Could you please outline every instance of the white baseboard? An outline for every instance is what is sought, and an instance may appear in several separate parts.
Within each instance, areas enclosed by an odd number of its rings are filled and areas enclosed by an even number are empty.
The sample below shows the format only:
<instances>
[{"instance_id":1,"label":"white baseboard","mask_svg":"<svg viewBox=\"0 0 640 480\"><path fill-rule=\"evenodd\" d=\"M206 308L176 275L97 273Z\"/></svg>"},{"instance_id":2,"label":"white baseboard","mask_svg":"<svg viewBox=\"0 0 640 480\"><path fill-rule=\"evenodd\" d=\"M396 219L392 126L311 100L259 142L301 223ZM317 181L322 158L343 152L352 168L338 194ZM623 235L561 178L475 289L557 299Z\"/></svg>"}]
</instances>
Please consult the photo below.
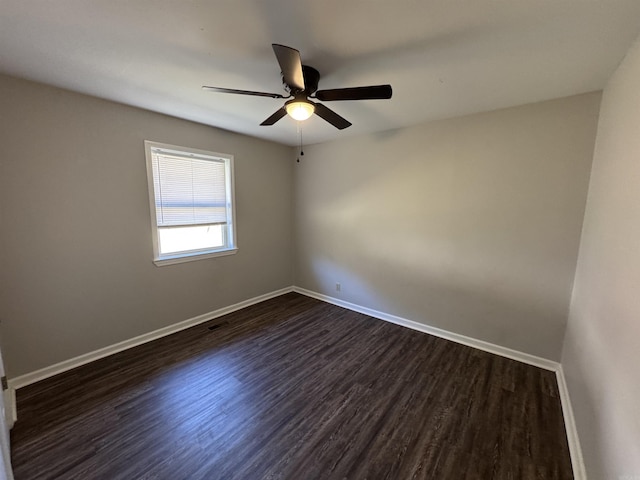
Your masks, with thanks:
<instances>
[{"instance_id":1,"label":"white baseboard","mask_svg":"<svg viewBox=\"0 0 640 480\"><path fill-rule=\"evenodd\" d=\"M8 380L9 387L15 390L64 372L133 347L140 345L177 332L261 302L293 291L293 287L288 287L262 295L185 320L121 342L57 363L52 365Z\"/></svg>"},{"instance_id":2,"label":"white baseboard","mask_svg":"<svg viewBox=\"0 0 640 480\"><path fill-rule=\"evenodd\" d=\"M565 376L561 364L556 372L558 387L561 401L566 433L572 462L572 467L575 480L587 480L585 467L574 416L571 402Z\"/></svg>"},{"instance_id":3,"label":"white baseboard","mask_svg":"<svg viewBox=\"0 0 640 480\"><path fill-rule=\"evenodd\" d=\"M476 339L459 334L400 317L375 310L312 291L299 287L294 286L292 291L323 301L402 326L471 347L538 367L552 371L557 371L560 365L558 362L539 357L488 342Z\"/></svg>"},{"instance_id":4,"label":"white baseboard","mask_svg":"<svg viewBox=\"0 0 640 480\"><path fill-rule=\"evenodd\" d=\"M2 391L4 407L4 412L5 420L6 424L9 429L13 428L16 418L17 411L16 406L16 400L15 389L10 387L7 389ZM2 473L1 469L0 473Z\"/></svg>"}]
</instances>

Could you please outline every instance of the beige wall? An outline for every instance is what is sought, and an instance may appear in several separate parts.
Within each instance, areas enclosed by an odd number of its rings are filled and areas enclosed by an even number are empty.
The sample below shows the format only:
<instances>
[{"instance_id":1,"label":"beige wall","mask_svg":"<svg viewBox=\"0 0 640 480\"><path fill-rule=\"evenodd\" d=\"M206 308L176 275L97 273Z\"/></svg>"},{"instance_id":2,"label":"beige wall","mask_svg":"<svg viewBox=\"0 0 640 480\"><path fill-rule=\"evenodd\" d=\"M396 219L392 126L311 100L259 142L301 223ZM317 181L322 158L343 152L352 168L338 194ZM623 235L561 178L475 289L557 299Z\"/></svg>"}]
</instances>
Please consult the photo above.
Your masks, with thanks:
<instances>
[{"instance_id":1,"label":"beige wall","mask_svg":"<svg viewBox=\"0 0 640 480\"><path fill-rule=\"evenodd\" d=\"M0 312L5 360L10 378L293 283L300 286L354 303L551 359L559 359L582 228L582 239L567 333L562 356L590 479L640 475L640 416L640 384L636 371L640 361L640 305L636 288L640 285L640 169L640 95L640 44L636 44L605 90L586 214L582 226L600 98L596 93L454 119L305 148L305 154L291 171L291 149L213 128L0 75ZM143 139L234 154L239 251L237 255L163 267L154 267L143 143Z\"/></svg>"},{"instance_id":2,"label":"beige wall","mask_svg":"<svg viewBox=\"0 0 640 480\"><path fill-rule=\"evenodd\" d=\"M569 320L562 358L588 474L590 479L640 479L640 38L604 89L586 211Z\"/></svg>"},{"instance_id":3,"label":"beige wall","mask_svg":"<svg viewBox=\"0 0 640 480\"><path fill-rule=\"evenodd\" d=\"M569 305L594 144L600 93L590 94L426 124L410 128L309 147L294 170L294 236L296 244L295 273L296 285L353 303L554 360L559 360ZM341 283L341 293L334 290L337 282Z\"/></svg>"},{"instance_id":4,"label":"beige wall","mask_svg":"<svg viewBox=\"0 0 640 480\"><path fill-rule=\"evenodd\" d=\"M292 284L291 231L291 152L289 148L170 117L0 75L0 243L0 315L3 332L3 351L10 378L237 302L287 286ZM148 195L143 140L156 141L235 155L238 254L159 268L153 265Z\"/></svg>"}]
</instances>

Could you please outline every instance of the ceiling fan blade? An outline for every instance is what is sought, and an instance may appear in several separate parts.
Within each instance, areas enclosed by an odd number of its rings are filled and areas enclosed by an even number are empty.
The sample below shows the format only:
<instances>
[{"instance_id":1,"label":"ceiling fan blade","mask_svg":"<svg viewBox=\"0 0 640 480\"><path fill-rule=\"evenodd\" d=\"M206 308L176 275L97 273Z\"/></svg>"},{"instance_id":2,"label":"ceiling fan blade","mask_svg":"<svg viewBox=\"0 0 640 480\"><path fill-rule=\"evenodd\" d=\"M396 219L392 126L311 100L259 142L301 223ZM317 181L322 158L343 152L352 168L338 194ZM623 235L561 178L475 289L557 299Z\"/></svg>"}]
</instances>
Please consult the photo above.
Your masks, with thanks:
<instances>
[{"instance_id":1,"label":"ceiling fan blade","mask_svg":"<svg viewBox=\"0 0 640 480\"><path fill-rule=\"evenodd\" d=\"M346 128L352 125L351 123L324 105L317 103L315 105L315 114L319 116L332 125L337 128L341 130Z\"/></svg>"},{"instance_id":2,"label":"ceiling fan blade","mask_svg":"<svg viewBox=\"0 0 640 480\"><path fill-rule=\"evenodd\" d=\"M253 91L223 88L210 86L202 86L203 90L211 91L221 93L226 93L246 95L265 97L276 98L289 98L282 95L274 93L259 92Z\"/></svg>"},{"instance_id":3,"label":"ceiling fan blade","mask_svg":"<svg viewBox=\"0 0 640 480\"><path fill-rule=\"evenodd\" d=\"M285 83L290 86L293 90L304 91L305 89L305 85L301 60L300 53L298 50L283 45L275 44L271 44L280 67Z\"/></svg>"},{"instance_id":4,"label":"ceiling fan blade","mask_svg":"<svg viewBox=\"0 0 640 480\"><path fill-rule=\"evenodd\" d=\"M316 98L322 101L360 100L371 99L388 99L392 97L392 86L387 84L385 85L369 86L349 88L345 88L326 90L321 90L316 92L315 97Z\"/></svg>"},{"instance_id":5,"label":"ceiling fan blade","mask_svg":"<svg viewBox=\"0 0 640 480\"><path fill-rule=\"evenodd\" d=\"M270 126L274 124L286 115L287 113L284 107L282 107L260 124L262 126Z\"/></svg>"}]
</instances>

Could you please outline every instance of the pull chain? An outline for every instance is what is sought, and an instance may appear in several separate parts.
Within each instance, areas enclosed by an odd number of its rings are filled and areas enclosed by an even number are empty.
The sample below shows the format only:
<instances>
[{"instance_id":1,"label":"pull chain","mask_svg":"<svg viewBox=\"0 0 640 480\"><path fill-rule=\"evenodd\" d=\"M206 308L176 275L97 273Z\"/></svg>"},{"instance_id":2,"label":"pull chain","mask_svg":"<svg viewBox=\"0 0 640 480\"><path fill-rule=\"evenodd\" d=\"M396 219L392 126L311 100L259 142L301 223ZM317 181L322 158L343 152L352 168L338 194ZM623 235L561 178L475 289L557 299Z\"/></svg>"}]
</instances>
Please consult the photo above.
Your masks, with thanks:
<instances>
[{"instance_id":1,"label":"pull chain","mask_svg":"<svg viewBox=\"0 0 640 480\"><path fill-rule=\"evenodd\" d=\"M301 122L297 122L297 126L299 137L299 151L300 151L299 155L297 159L297 163L300 163L300 156L304 156L303 146L302 131Z\"/></svg>"}]
</instances>

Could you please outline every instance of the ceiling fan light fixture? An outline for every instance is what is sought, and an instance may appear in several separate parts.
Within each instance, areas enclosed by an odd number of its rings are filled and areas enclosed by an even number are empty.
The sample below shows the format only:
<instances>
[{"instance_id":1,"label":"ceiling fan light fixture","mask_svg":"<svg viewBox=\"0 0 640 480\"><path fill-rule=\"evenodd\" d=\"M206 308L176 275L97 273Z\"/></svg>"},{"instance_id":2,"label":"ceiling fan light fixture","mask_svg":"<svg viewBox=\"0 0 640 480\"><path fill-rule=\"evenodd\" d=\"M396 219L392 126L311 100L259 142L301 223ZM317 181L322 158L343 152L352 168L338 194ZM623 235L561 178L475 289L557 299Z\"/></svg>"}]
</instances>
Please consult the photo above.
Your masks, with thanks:
<instances>
[{"instance_id":1,"label":"ceiling fan light fixture","mask_svg":"<svg viewBox=\"0 0 640 480\"><path fill-rule=\"evenodd\" d=\"M313 115L315 108L314 104L308 101L304 100L300 100L296 99L286 103L285 107L287 114L296 120L303 121L307 119Z\"/></svg>"}]
</instances>

